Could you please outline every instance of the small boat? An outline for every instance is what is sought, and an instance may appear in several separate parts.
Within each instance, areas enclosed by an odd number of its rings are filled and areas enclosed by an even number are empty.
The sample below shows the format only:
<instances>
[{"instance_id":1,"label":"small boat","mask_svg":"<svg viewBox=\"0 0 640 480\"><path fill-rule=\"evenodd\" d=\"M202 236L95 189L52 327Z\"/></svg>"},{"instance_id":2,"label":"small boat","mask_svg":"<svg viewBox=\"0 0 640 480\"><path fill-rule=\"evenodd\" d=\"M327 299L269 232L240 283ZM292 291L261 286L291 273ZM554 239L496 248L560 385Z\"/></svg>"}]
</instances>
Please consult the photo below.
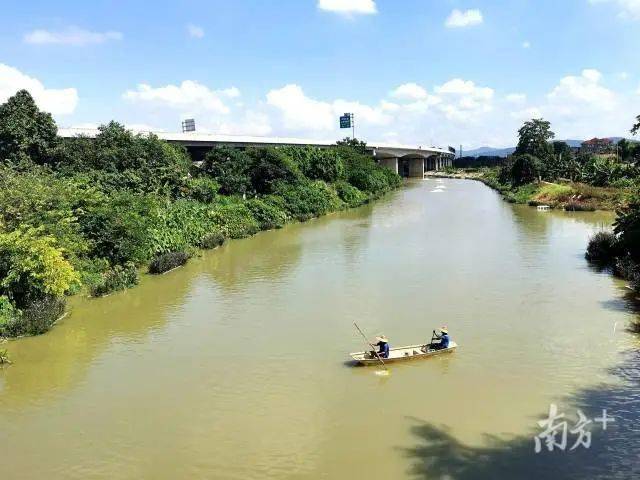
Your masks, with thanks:
<instances>
[{"instance_id":1,"label":"small boat","mask_svg":"<svg viewBox=\"0 0 640 480\"><path fill-rule=\"evenodd\" d=\"M449 353L455 350L458 345L454 341L450 341L448 349L431 349L429 344L423 344L400 347L390 349L388 358L382 359L385 364L393 362L407 360L411 359L426 358L445 353ZM356 352L349 355L357 362L363 365L380 365L380 362L376 356L370 356L370 352Z\"/></svg>"}]
</instances>

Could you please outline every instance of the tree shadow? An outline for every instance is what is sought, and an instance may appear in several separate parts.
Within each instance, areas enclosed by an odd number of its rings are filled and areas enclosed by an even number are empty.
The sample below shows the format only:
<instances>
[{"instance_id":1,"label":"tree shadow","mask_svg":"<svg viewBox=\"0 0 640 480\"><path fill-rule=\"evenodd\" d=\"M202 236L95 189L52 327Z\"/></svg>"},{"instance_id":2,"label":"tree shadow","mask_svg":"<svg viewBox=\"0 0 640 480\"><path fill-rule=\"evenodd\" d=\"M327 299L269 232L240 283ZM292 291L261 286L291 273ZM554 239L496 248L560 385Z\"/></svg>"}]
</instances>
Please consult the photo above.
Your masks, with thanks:
<instances>
[{"instance_id":1,"label":"tree shadow","mask_svg":"<svg viewBox=\"0 0 640 480\"><path fill-rule=\"evenodd\" d=\"M538 418L532 420L532 430L530 435L506 438L487 433L481 447L465 445L459 441L444 427L427 423L414 418L411 430L419 442L414 446L403 450L412 463L409 473L412 477L419 479L481 480L488 479L635 479L640 478L640 459L637 455L637 448L640 444L640 429L637 425L640 418L640 353L634 352L627 355L624 362L612 372L620 381L620 385L596 387L584 390L562 401L575 407L565 408L570 428L574 428L575 408L581 409L588 418L593 419L602 415L602 408L616 420L603 431L600 424L591 424L592 439L590 448L579 447L572 451L568 451L578 437L569 433L567 450L550 452L544 449L537 455L534 450L534 436L540 433L540 429L536 430L536 421L547 418L548 412L541 412Z\"/></svg>"}]
</instances>

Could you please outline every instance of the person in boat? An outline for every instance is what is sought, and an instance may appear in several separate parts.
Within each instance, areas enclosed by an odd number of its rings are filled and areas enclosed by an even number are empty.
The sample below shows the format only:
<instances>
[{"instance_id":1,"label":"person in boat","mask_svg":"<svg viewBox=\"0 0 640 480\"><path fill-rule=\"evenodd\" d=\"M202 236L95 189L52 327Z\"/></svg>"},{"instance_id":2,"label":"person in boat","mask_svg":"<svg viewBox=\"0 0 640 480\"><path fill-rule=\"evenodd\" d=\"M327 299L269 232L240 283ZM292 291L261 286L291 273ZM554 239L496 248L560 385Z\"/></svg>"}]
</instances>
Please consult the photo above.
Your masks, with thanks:
<instances>
[{"instance_id":1,"label":"person in boat","mask_svg":"<svg viewBox=\"0 0 640 480\"><path fill-rule=\"evenodd\" d=\"M450 338L447 326L440 327L440 334L435 334L435 339L439 341L435 342L432 340L431 344L431 348L435 350L445 349L449 347L450 342Z\"/></svg>"},{"instance_id":2,"label":"person in boat","mask_svg":"<svg viewBox=\"0 0 640 480\"><path fill-rule=\"evenodd\" d=\"M389 342L386 336L382 335L376 337L377 342L373 345L379 348L377 354L382 358L389 358L389 352L390 348L389 346ZM371 357L376 357L376 351L370 352Z\"/></svg>"}]
</instances>

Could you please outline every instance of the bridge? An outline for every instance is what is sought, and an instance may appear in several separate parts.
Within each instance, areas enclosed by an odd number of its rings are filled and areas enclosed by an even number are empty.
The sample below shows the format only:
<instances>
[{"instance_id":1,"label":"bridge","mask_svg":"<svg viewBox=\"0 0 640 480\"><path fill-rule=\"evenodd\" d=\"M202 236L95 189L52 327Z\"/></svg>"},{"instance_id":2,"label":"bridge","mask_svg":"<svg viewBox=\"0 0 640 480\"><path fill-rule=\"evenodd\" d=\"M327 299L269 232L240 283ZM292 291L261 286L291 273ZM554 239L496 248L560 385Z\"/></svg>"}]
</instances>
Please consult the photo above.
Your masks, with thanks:
<instances>
[{"instance_id":1,"label":"bridge","mask_svg":"<svg viewBox=\"0 0 640 480\"><path fill-rule=\"evenodd\" d=\"M184 146L195 161L202 160L208 151L219 146L224 146L236 148L291 146L311 146L321 148L329 148L336 145L336 141L323 141L295 138L213 134L193 132L185 133L165 132L134 131L134 133L147 134L153 133L163 140L172 143ZM366 150L379 164L388 168L405 177L414 177L423 178L431 171L436 171L453 165L454 154L448 150L436 147L411 146L372 142L366 146ZM100 132L96 129L80 128L59 129L59 135L64 138L71 138L79 136L94 138Z\"/></svg>"}]
</instances>

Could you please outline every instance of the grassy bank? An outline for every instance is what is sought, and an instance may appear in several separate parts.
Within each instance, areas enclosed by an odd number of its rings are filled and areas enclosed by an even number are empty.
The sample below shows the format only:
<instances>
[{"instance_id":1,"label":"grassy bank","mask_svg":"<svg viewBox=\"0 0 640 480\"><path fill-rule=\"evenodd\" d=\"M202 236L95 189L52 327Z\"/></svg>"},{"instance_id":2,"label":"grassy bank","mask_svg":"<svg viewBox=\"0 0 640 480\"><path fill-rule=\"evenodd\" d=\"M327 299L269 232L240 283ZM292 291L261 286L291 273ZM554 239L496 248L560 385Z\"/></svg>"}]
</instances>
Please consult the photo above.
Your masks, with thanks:
<instances>
[{"instance_id":1,"label":"grassy bank","mask_svg":"<svg viewBox=\"0 0 640 480\"><path fill-rule=\"evenodd\" d=\"M625 187L602 187L590 185L584 183L559 180L553 182L539 181L516 186L501 182L499 168L483 168L479 169L457 169L444 173L453 178L461 178L478 180L502 194L505 200L511 203L534 205L547 205L555 209L562 209L576 211L610 210L614 211L627 204L633 189Z\"/></svg>"},{"instance_id":2,"label":"grassy bank","mask_svg":"<svg viewBox=\"0 0 640 480\"><path fill-rule=\"evenodd\" d=\"M339 210L360 206L401 185L401 177L374 163L360 143L354 141L328 149L304 147L263 148L242 151L225 148L212 149L201 166L195 167L185 149L165 142L152 135L134 135L116 122L101 127L97 138L61 139L51 116L39 111L28 93L20 92L0 107L0 336L11 337L44 333L64 312L66 296L82 292L98 297L137 285L140 270L159 275L185 264L197 249L216 248L228 239L239 239L295 221L304 221Z\"/></svg>"}]
</instances>

